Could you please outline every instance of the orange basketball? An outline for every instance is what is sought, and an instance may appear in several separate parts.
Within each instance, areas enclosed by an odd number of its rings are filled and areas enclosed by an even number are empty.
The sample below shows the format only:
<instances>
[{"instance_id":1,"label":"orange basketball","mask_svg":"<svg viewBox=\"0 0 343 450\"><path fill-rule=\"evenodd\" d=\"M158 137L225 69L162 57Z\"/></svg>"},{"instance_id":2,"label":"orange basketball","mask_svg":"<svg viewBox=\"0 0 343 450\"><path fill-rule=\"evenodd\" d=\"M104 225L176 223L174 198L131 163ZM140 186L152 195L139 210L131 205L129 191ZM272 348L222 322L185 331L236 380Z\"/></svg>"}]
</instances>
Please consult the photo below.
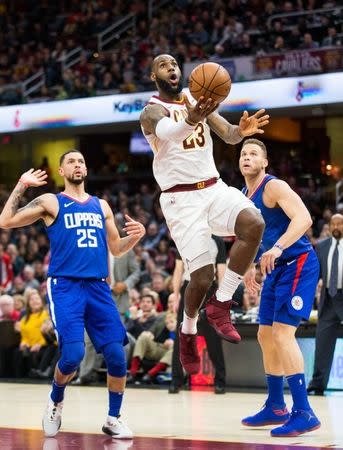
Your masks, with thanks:
<instances>
[{"instance_id":1,"label":"orange basketball","mask_svg":"<svg viewBox=\"0 0 343 450\"><path fill-rule=\"evenodd\" d=\"M194 68L189 77L189 90L194 99L198 100L202 95L206 99L211 98L220 103L228 96L231 88L231 79L229 74L223 66L213 62L206 62Z\"/></svg>"}]
</instances>

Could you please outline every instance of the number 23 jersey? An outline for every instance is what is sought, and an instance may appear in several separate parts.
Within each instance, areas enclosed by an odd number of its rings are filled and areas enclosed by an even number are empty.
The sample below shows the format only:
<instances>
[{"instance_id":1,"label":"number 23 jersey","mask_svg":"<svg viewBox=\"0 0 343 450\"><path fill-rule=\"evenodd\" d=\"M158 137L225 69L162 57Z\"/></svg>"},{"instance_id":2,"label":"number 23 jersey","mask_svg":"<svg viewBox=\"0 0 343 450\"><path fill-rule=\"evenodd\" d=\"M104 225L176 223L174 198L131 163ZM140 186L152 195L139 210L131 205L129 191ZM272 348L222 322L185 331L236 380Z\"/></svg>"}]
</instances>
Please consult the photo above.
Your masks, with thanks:
<instances>
[{"instance_id":1,"label":"number 23 jersey","mask_svg":"<svg viewBox=\"0 0 343 450\"><path fill-rule=\"evenodd\" d=\"M219 179L219 174L215 166L213 155L213 144L209 127L205 121L198 123L189 137L182 142L176 142L169 140L161 140L154 135L143 132L152 149L154 154L153 169L154 176L162 191L179 184L189 184L194 183L215 177ZM158 104L163 106L168 112L171 119L177 122L183 120L188 116L187 111L186 104L184 100L185 92L181 101L168 101L156 96L151 97L148 104Z\"/></svg>"},{"instance_id":2,"label":"number 23 jersey","mask_svg":"<svg viewBox=\"0 0 343 450\"><path fill-rule=\"evenodd\" d=\"M59 212L53 224L45 228L50 241L50 248L51 254L48 272L48 276L53 277L65 277L83 279L95 278L96 279L106 278L108 275L108 252L106 235L105 218L98 197L90 196L85 202L79 202L72 198L61 193L56 195L59 205Z\"/></svg>"}]
</instances>

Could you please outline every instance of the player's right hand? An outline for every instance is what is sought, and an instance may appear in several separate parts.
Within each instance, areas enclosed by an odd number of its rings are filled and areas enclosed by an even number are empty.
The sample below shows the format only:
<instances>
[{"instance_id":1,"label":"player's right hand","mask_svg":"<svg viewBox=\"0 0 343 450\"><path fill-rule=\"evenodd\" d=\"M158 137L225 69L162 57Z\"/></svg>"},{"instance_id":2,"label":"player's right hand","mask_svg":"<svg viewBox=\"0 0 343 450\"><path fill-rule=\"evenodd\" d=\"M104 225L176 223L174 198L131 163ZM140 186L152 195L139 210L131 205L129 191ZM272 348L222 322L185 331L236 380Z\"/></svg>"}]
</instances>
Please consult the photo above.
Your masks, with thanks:
<instances>
[{"instance_id":1,"label":"player's right hand","mask_svg":"<svg viewBox=\"0 0 343 450\"><path fill-rule=\"evenodd\" d=\"M21 175L20 180L20 182L27 186L38 187L47 184L46 178L48 177L47 173L43 170L39 169L36 170L32 168L31 169Z\"/></svg>"},{"instance_id":2,"label":"player's right hand","mask_svg":"<svg viewBox=\"0 0 343 450\"><path fill-rule=\"evenodd\" d=\"M256 270L255 266L254 266L247 271L243 278L244 285L245 285L247 289L250 294L254 294L260 290L261 289L261 285L260 284L256 282Z\"/></svg>"},{"instance_id":3,"label":"player's right hand","mask_svg":"<svg viewBox=\"0 0 343 450\"><path fill-rule=\"evenodd\" d=\"M195 124L202 121L209 115L218 107L218 103L210 98L206 100L202 95L194 106L190 103L189 99L185 96L184 96L188 113L188 121Z\"/></svg>"}]
</instances>

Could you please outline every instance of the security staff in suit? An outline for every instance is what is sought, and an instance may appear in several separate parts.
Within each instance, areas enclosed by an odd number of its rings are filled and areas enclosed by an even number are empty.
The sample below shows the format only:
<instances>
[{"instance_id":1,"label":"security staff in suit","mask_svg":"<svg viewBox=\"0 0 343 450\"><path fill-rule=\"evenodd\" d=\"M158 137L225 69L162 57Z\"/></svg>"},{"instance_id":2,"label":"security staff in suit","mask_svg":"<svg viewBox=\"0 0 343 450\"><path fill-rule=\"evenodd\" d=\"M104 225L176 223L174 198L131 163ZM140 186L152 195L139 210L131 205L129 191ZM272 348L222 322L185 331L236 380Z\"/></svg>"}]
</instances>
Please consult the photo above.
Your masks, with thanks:
<instances>
[{"instance_id":1,"label":"security staff in suit","mask_svg":"<svg viewBox=\"0 0 343 450\"><path fill-rule=\"evenodd\" d=\"M326 239L317 244L316 250L320 265L320 277L323 280L318 307L318 322L316 332L316 341L314 370L313 377L307 389L308 393L313 393L317 395L323 395L328 383L334 352L337 336L338 327L343 320L343 214L334 214L331 219L329 226L332 237Z\"/></svg>"},{"instance_id":2,"label":"security staff in suit","mask_svg":"<svg viewBox=\"0 0 343 450\"><path fill-rule=\"evenodd\" d=\"M207 321L206 317L199 315L198 330L199 335L203 335L205 339L209 356L215 369L214 390L215 394L224 394L226 390L225 383L225 366L221 340L217 334ZM177 253L175 269L173 275L173 290L179 300L177 311L177 331L183 318L184 302L184 293L190 278L189 272L183 262L180 255ZM215 267L216 278L206 296L206 299L210 297L217 288L223 277L226 267L226 261L227 257L225 244L222 238L212 235L210 251ZM174 394L179 393L184 381L184 375L182 366L179 357L179 337L177 332L173 347L172 368L172 380L169 389L169 394Z\"/></svg>"}]
</instances>

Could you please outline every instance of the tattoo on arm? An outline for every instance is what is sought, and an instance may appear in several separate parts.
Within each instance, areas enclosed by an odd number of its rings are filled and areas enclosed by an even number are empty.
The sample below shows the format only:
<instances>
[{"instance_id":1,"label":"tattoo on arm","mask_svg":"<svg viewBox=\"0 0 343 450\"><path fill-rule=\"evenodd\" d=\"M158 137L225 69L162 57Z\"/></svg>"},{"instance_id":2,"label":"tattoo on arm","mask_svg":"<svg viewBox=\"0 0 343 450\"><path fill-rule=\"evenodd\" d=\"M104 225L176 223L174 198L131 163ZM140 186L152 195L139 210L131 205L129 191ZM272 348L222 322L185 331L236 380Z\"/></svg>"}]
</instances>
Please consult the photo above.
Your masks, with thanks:
<instances>
[{"instance_id":1,"label":"tattoo on arm","mask_svg":"<svg viewBox=\"0 0 343 450\"><path fill-rule=\"evenodd\" d=\"M167 110L161 105L153 104L155 105L147 105L144 109L141 115L140 120L143 127L145 131L150 133L154 133L157 123L164 117L168 116Z\"/></svg>"},{"instance_id":2,"label":"tattoo on arm","mask_svg":"<svg viewBox=\"0 0 343 450\"><path fill-rule=\"evenodd\" d=\"M41 199L39 198L35 198L37 199L34 199L29 203L23 207L18 210L18 212L20 212L31 208L31 209L36 207L42 204L43 203ZM15 212L14 215L17 211L17 210L20 198L19 197L18 203L16 206ZM13 211L13 205L12 207L12 213Z\"/></svg>"},{"instance_id":3,"label":"tattoo on arm","mask_svg":"<svg viewBox=\"0 0 343 450\"><path fill-rule=\"evenodd\" d=\"M12 215L15 215L17 213L20 202L21 199L24 192L24 189L20 186L15 189L13 193L13 196L11 204L11 209Z\"/></svg>"}]
</instances>

